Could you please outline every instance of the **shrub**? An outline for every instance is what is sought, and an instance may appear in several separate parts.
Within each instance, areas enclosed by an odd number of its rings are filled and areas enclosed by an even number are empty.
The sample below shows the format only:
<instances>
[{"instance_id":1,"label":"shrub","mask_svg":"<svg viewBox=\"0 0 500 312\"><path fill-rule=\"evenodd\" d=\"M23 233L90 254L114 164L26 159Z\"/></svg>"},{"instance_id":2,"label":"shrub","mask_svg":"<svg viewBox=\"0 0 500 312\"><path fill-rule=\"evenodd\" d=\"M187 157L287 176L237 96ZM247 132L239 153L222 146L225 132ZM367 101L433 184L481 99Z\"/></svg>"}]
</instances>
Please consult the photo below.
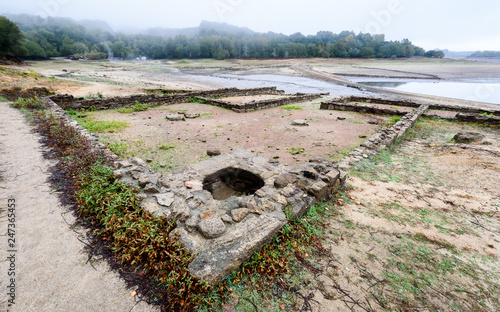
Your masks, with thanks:
<instances>
[{"instance_id":1,"label":"shrub","mask_svg":"<svg viewBox=\"0 0 500 312\"><path fill-rule=\"evenodd\" d=\"M12 103L13 107L24 109L36 109L38 110L47 108L47 105L44 101L37 97L32 97L34 98L18 98L16 102Z\"/></svg>"},{"instance_id":2,"label":"shrub","mask_svg":"<svg viewBox=\"0 0 500 312\"><path fill-rule=\"evenodd\" d=\"M139 101L135 101L135 104L133 110L136 112L144 111L148 110L148 104L146 103L140 103Z\"/></svg>"}]
</instances>

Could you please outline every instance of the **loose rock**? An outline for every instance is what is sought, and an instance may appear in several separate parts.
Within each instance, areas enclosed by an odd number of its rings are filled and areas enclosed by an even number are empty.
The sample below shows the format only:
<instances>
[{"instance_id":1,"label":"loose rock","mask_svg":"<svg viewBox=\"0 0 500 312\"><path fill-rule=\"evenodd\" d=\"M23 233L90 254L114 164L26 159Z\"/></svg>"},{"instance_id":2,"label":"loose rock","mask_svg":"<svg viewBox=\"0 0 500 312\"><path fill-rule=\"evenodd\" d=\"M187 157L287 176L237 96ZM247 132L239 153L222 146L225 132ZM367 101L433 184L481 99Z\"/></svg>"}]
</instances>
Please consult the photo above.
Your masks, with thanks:
<instances>
[{"instance_id":1,"label":"loose rock","mask_svg":"<svg viewBox=\"0 0 500 312\"><path fill-rule=\"evenodd\" d=\"M260 202L259 208L263 210L263 211L268 213L273 212L276 208L274 204L268 200L266 199L261 199Z\"/></svg>"},{"instance_id":2,"label":"loose rock","mask_svg":"<svg viewBox=\"0 0 500 312\"><path fill-rule=\"evenodd\" d=\"M274 186L277 188L281 188L285 187L290 184L293 183L297 182L298 179L296 175L288 173L284 173L277 177L275 181L274 182Z\"/></svg>"},{"instance_id":3,"label":"loose rock","mask_svg":"<svg viewBox=\"0 0 500 312\"><path fill-rule=\"evenodd\" d=\"M131 162L133 165L141 167L145 167L146 166L146 162L145 161L141 159L136 157L137 158L133 158Z\"/></svg>"},{"instance_id":4,"label":"loose rock","mask_svg":"<svg viewBox=\"0 0 500 312\"><path fill-rule=\"evenodd\" d=\"M291 125L296 126L309 126L308 121L304 119L296 119L291 122Z\"/></svg>"},{"instance_id":5,"label":"loose rock","mask_svg":"<svg viewBox=\"0 0 500 312\"><path fill-rule=\"evenodd\" d=\"M172 217L182 222L185 222L190 216L190 212L189 208L186 203L182 200L178 199L180 200L173 201L175 202L172 205Z\"/></svg>"},{"instance_id":6,"label":"loose rock","mask_svg":"<svg viewBox=\"0 0 500 312\"><path fill-rule=\"evenodd\" d=\"M211 148L207 149L207 152L206 152L208 156L216 156L221 155L221 153L220 149L216 148Z\"/></svg>"},{"instance_id":7,"label":"loose rock","mask_svg":"<svg viewBox=\"0 0 500 312\"><path fill-rule=\"evenodd\" d=\"M463 143L467 144L481 141L485 136L479 133L471 132L460 132L462 133L457 133L453 138L453 140L457 143Z\"/></svg>"},{"instance_id":8,"label":"loose rock","mask_svg":"<svg viewBox=\"0 0 500 312\"><path fill-rule=\"evenodd\" d=\"M148 183L144 188L145 189L143 189L145 193L159 193L160 189L159 191L158 185L157 187L156 185L152 183Z\"/></svg>"},{"instance_id":9,"label":"loose rock","mask_svg":"<svg viewBox=\"0 0 500 312\"><path fill-rule=\"evenodd\" d=\"M213 216L207 219L201 221L198 226L200 231L205 237L210 238L216 238L222 236L226 231L226 226L220 217L216 215Z\"/></svg>"},{"instance_id":10,"label":"loose rock","mask_svg":"<svg viewBox=\"0 0 500 312\"><path fill-rule=\"evenodd\" d=\"M180 115L176 114L170 114L166 116L166 119L170 121L180 121L184 120L184 117Z\"/></svg>"},{"instance_id":11,"label":"loose rock","mask_svg":"<svg viewBox=\"0 0 500 312\"><path fill-rule=\"evenodd\" d=\"M171 193L159 194L155 195L157 201L160 205L170 207L170 206L174 201L175 194L170 192Z\"/></svg>"},{"instance_id":12,"label":"loose rock","mask_svg":"<svg viewBox=\"0 0 500 312\"><path fill-rule=\"evenodd\" d=\"M201 220L205 220L215 215L217 213L213 210L209 210L205 211L201 213L200 213L199 217Z\"/></svg>"},{"instance_id":13,"label":"loose rock","mask_svg":"<svg viewBox=\"0 0 500 312\"><path fill-rule=\"evenodd\" d=\"M250 209L246 208L238 208L240 209L235 209L231 211L231 215L232 219L236 222L240 222L251 212Z\"/></svg>"},{"instance_id":14,"label":"loose rock","mask_svg":"<svg viewBox=\"0 0 500 312\"><path fill-rule=\"evenodd\" d=\"M149 176L145 174L144 174L140 176L138 180L138 183L140 187L145 187L147 184L151 183Z\"/></svg>"}]
</instances>

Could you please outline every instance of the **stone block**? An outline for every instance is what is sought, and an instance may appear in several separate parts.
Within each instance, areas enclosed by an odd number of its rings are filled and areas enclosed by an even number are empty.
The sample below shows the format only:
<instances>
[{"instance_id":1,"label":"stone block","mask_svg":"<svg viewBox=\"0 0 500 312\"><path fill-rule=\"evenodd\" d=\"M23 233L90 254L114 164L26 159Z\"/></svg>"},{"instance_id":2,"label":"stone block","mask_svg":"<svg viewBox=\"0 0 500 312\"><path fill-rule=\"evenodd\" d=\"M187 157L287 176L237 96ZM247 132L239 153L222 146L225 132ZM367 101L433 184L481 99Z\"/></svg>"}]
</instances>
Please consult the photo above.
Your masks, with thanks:
<instances>
[{"instance_id":1,"label":"stone block","mask_svg":"<svg viewBox=\"0 0 500 312\"><path fill-rule=\"evenodd\" d=\"M170 207L173 202L174 202L175 194L171 192L167 193L154 195L156 197L158 204L162 205L163 206Z\"/></svg>"},{"instance_id":2,"label":"stone block","mask_svg":"<svg viewBox=\"0 0 500 312\"><path fill-rule=\"evenodd\" d=\"M211 239L219 237L223 235L226 231L226 226L220 217L216 215L213 216L207 219L201 221L198 225L200 232L206 237Z\"/></svg>"},{"instance_id":3,"label":"stone block","mask_svg":"<svg viewBox=\"0 0 500 312\"><path fill-rule=\"evenodd\" d=\"M329 184L328 184L323 181L319 181L315 183L308 189L308 190L310 194L311 194L318 200L322 200L326 198L327 198L329 191L330 187Z\"/></svg>"},{"instance_id":4,"label":"stone block","mask_svg":"<svg viewBox=\"0 0 500 312\"><path fill-rule=\"evenodd\" d=\"M233 226L232 230L225 235L216 239L204 250L197 254L193 261L188 266L190 272L197 277L203 279L211 285L215 285L231 272L236 269L256 251L260 250L264 244L269 243L286 222L277 219L268 215L261 215L260 217L251 219Z\"/></svg>"},{"instance_id":5,"label":"stone block","mask_svg":"<svg viewBox=\"0 0 500 312\"><path fill-rule=\"evenodd\" d=\"M292 183L298 182L297 181L298 179L296 175L289 173L283 173L276 178L274 182L274 186L277 188L283 188Z\"/></svg>"},{"instance_id":6,"label":"stone block","mask_svg":"<svg viewBox=\"0 0 500 312\"><path fill-rule=\"evenodd\" d=\"M246 208L238 208L240 209L235 209L231 211L231 215L232 219L236 222L241 222L245 217L251 213L250 209Z\"/></svg>"}]
</instances>

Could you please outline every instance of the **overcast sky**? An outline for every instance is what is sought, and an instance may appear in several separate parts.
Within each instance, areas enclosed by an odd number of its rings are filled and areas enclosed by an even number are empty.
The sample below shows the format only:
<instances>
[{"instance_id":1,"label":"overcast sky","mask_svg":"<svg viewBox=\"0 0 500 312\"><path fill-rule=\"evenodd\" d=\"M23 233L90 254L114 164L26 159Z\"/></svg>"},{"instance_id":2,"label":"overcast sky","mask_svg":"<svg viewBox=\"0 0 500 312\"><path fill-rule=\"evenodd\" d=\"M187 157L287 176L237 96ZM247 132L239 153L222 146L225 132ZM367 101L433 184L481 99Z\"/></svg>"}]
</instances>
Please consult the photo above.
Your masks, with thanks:
<instances>
[{"instance_id":1,"label":"overcast sky","mask_svg":"<svg viewBox=\"0 0 500 312\"><path fill-rule=\"evenodd\" d=\"M285 0L148 0L137 1L121 0L0 0L0 13L25 13L46 16L70 17L76 19L99 19L107 21L115 30L136 27L140 28L159 27L177 28L198 26L202 20L224 22L262 32L270 31L287 34L298 32L308 35L323 30L338 32L345 30L352 30L356 32L385 33L387 40L410 39L413 43L428 50L435 48L455 50L500 50L500 0L358 0L309 0L305 1Z\"/></svg>"}]
</instances>

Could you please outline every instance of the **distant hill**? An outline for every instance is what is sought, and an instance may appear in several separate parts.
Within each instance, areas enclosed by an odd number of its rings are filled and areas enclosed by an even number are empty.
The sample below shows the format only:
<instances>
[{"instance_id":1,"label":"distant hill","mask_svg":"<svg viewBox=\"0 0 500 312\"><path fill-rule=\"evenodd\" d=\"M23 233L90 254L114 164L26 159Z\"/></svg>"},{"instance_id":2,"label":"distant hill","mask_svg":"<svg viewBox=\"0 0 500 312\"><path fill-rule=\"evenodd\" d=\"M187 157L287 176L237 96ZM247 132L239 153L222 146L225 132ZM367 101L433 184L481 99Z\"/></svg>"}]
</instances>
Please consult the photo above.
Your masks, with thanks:
<instances>
[{"instance_id":1,"label":"distant hill","mask_svg":"<svg viewBox=\"0 0 500 312\"><path fill-rule=\"evenodd\" d=\"M97 29L105 31L112 33L114 32L113 28L105 21L101 20L93 20L87 19L85 20L78 21L76 22L88 29Z\"/></svg>"},{"instance_id":2,"label":"distant hill","mask_svg":"<svg viewBox=\"0 0 500 312\"><path fill-rule=\"evenodd\" d=\"M444 52L437 50L426 51L415 45L408 39L387 41L382 34L356 33L349 31L334 33L330 31L321 31L314 35L304 35L298 32L288 36L283 34L254 32L250 29L222 23L204 21L197 27L179 29L158 27L145 30L131 29L128 33L114 31L106 22L99 20L88 20L78 21L68 18L51 17L45 18L23 14L6 16L11 20L18 23L20 29L23 33L22 49L26 58L41 59L60 56L70 56L74 59L82 58L93 59L100 59L108 57L132 58L143 57L154 59L211 58L221 59L232 58L308 58L312 57L335 58L407 58L415 56L444 57Z\"/></svg>"},{"instance_id":3,"label":"distant hill","mask_svg":"<svg viewBox=\"0 0 500 312\"><path fill-rule=\"evenodd\" d=\"M230 25L226 23L222 23L206 21L202 21L198 27L182 28L164 28L160 27L150 28L141 32L148 35L161 36L167 38L173 38L179 35L183 35L189 38L191 38L201 34L202 35L212 34L237 35L251 35L255 34L255 32L245 27L241 27Z\"/></svg>"},{"instance_id":4,"label":"distant hill","mask_svg":"<svg viewBox=\"0 0 500 312\"><path fill-rule=\"evenodd\" d=\"M467 57L474 58L500 58L500 51L478 51Z\"/></svg>"},{"instance_id":5,"label":"distant hill","mask_svg":"<svg viewBox=\"0 0 500 312\"><path fill-rule=\"evenodd\" d=\"M441 51L445 52L444 53L446 58L464 58L468 57L475 52L473 51L451 51L447 49L445 49Z\"/></svg>"}]
</instances>

